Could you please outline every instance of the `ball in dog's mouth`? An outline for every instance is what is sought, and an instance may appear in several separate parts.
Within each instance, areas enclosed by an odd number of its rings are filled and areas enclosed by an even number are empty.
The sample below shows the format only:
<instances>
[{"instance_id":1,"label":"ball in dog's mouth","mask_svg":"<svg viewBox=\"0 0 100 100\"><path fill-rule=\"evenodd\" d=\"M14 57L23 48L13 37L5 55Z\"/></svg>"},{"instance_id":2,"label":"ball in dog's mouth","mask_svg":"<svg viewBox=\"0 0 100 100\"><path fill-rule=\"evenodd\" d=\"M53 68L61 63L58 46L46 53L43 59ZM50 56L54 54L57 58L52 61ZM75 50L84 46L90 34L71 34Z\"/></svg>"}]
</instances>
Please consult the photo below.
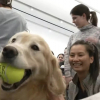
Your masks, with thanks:
<instances>
[{"instance_id":1,"label":"ball in dog's mouth","mask_svg":"<svg viewBox=\"0 0 100 100\"><path fill-rule=\"evenodd\" d=\"M26 69L25 72L25 74L21 81L13 84L9 84L5 82L3 82L3 84L1 86L3 90L8 91L17 89L22 83L23 83L31 76L32 72L30 69Z\"/></svg>"}]
</instances>

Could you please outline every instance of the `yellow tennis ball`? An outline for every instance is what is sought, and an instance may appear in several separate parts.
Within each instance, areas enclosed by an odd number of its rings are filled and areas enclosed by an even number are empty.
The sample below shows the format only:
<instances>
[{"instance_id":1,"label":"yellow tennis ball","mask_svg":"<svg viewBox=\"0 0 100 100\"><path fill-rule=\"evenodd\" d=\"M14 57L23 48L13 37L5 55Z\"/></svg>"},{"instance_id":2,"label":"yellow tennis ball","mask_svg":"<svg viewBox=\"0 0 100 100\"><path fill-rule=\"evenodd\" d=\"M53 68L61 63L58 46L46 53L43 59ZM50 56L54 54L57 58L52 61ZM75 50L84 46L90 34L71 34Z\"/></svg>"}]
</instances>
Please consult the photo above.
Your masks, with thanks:
<instances>
[{"instance_id":1,"label":"yellow tennis ball","mask_svg":"<svg viewBox=\"0 0 100 100\"><path fill-rule=\"evenodd\" d=\"M0 63L0 76L4 82L9 83L7 84L12 84L18 82L23 78L25 71L24 69L20 69L13 66L11 66L8 64L4 63Z\"/></svg>"}]
</instances>

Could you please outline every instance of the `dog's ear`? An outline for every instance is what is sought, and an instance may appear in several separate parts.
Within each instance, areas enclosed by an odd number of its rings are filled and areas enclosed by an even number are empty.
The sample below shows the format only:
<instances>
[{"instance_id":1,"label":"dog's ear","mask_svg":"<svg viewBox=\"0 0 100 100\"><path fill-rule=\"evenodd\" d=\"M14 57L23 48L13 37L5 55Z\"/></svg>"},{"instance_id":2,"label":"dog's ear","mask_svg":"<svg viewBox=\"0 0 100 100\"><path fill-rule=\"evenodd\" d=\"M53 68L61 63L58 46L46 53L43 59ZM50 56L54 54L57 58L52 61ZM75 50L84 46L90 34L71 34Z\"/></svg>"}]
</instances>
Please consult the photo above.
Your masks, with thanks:
<instances>
[{"instance_id":1,"label":"dog's ear","mask_svg":"<svg viewBox=\"0 0 100 100\"><path fill-rule=\"evenodd\" d=\"M52 60L51 61L50 68L49 72L50 72L49 76L48 80L49 79L48 83L49 81L48 86L50 92L55 94L58 95L64 93L64 92L66 88L65 80L64 79L61 72L57 59L53 56L55 55L52 55Z\"/></svg>"}]
</instances>

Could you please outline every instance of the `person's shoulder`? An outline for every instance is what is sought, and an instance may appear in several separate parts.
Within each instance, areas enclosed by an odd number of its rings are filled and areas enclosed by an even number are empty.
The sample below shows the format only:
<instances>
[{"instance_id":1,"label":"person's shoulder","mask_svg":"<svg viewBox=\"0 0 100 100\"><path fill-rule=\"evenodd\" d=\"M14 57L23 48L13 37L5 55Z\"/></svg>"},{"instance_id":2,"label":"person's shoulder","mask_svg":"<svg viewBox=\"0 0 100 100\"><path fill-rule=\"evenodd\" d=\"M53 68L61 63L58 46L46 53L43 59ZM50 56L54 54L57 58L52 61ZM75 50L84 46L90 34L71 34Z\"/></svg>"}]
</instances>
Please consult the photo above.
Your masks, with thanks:
<instances>
[{"instance_id":1,"label":"person's shoulder","mask_svg":"<svg viewBox=\"0 0 100 100\"><path fill-rule=\"evenodd\" d=\"M70 36L73 37L77 34L75 33L74 33Z\"/></svg>"},{"instance_id":2,"label":"person's shoulder","mask_svg":"<svg viewBox=\"0 0 100 100\"><path fill-rule=\"evenodd\" d=\"M11 12L16 15L20 17L22 17L19 13L12 9Z\"/></svg>"},{"instance_id":3,"label":"person's shoulder","mask_svg":"<svg viewBox=\"0 0 100 100\"><path fill-rule=\"evenodd\" d=\"M99 27L92 25L92 29L91 27L92 30L100 31L100 27Z\"/></svg>"},{"instance_id":4,"label":"person's shoulder","mask_svg":"<svg viewBox=\"0 0 100 100\"><path fill-rule=\"evenodd\" d=\"M80 34L82 32L79 30L72 35L74 36Z\"/></svg>"},{"instance_id":5,"label":"person's shoulder","mask_svg":"<svg viewBox=\"0 0 100 100\"><path fill-rule=\"evenodd\" d=\"M78 35L79 33L80 35L80 31L79 31L75 33L74 33L69 37L72 38Z\"/></svg>"},{"instance_id":6,"label":"person's shoulder","mask_svg":"<svg viewBox=\"0 0 100 100\"><path fill-rule=\"evenodd\" d=\"M23 16L17 12L12 9L12 11L11 11L13 14L13 16L16 16L16 19L22 22L22 21L26 23L26 22Z\"/></svg>"},{"instance_id":7,"label":"person's shoulder","mask_svg":"<svg viewBox=\"0 0 100 100\"><path fill-rule=\"evenodd\" d=\"M2 15L1 14L6 16L8 15L12 16L13 13L13 15L18 13L15 12L11 9L0 7L0 13L1 13L0 16Z\"/></svg>"}]
</instances>

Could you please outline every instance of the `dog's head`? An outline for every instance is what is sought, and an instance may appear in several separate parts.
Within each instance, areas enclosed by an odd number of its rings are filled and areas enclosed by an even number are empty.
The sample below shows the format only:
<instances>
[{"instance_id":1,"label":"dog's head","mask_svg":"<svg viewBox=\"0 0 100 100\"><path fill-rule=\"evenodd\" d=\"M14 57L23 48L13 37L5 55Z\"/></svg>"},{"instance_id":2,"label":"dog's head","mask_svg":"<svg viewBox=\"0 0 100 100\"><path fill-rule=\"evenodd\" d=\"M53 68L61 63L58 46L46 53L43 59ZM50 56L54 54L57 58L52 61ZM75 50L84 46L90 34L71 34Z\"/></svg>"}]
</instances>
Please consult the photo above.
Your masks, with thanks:
<instances>
[{"instance_id":1,"label":"dog's head","mask_svg":"<svg viewBox=\"0 0 100 100\"><path fill-rule=\"evenodd\" d=\"M20 68L25 69L26 73L25 74L24 79L20 80L22 81L18 83L14 83L13 85L6 86L6 84L2 85L3 89L6 90L13 90L19 88L24 85L28 83L26 82L31 82L35 81L39 82L41 81L47 84L46 85L46 86L50 92L55 92L53 93L59 94L63 92L65 88L65 84L63 78L62 79L61 69L60 71L58 63L56 59L52 53L48 45L44 40L44 39L37 35L35 35L25 32L20 32L22 33L18 33L11 38L8 43L3 49L0 56L0 62L8 63L16 67Z\"/></svg>"}]
</instances>

